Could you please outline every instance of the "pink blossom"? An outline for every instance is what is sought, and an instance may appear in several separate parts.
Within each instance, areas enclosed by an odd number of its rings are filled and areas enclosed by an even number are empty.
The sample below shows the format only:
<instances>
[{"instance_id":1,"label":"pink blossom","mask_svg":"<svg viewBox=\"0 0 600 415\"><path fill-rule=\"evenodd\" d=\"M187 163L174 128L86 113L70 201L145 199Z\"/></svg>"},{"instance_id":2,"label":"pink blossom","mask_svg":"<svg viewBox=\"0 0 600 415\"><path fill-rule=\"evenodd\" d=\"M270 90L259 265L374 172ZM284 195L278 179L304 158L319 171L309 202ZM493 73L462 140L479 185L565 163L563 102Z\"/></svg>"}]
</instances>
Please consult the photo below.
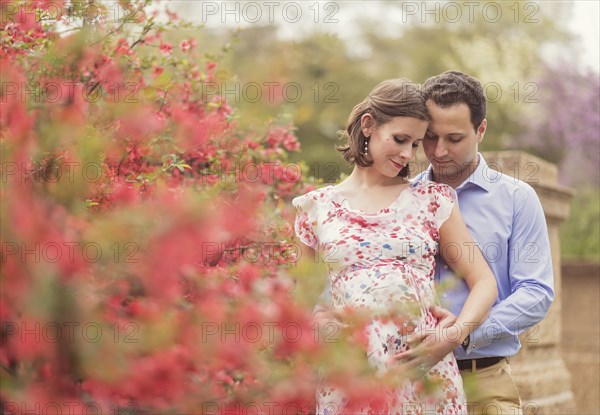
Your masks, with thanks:
<instances>
[{"instance_id":1,"label":"pink blossom","mask_svg":"<svg viewBox=\"0 0 600 415\"><path fill-rule=\"evenodd\" d=\"M195 39L190 39L192 40L182 40L179 45L180 49L184 52L187 52L194 48L196 46L196 42Z\"/></svg>"},{"instance_id":2,"label":"pink blossom","mask_svg":"<svg viewBox=\"0 0 600 415\"><path fill-rule=\"evenodd\" d=\"M154 66L153 69L152 74L152 78L154 78L160 75L164 72L164 68L156 66Z\"/></svg>"},{"instance_id":3,"label":"pink blossom","mask_svg":"<svg viewBox=\"0 0 600 415\"><path fill-rule=\"evenodd\" d=\"M172 52L172 45L168 42L163 42L161 41L159 48L163 55L165 56L169 56Z\"/></svg>"}]
</instances>

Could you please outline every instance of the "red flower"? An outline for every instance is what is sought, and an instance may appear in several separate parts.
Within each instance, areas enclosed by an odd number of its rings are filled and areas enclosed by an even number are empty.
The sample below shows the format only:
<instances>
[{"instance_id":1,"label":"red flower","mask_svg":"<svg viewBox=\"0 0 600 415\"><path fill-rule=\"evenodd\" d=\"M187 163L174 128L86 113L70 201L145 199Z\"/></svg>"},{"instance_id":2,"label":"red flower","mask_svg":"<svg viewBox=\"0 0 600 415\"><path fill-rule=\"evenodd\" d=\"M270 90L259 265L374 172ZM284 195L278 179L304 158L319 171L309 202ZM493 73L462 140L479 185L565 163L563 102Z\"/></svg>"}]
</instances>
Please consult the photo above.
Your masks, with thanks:
<instances>
[{"instance_id":1,"label":"red flower","mask_svg":"<svg viewBox=\"0 0 600 415\"><path fill-rule=\"evenodd\" d=\"M156 66L154 66L153 69L152 74L152 78L155 78L160 75L164 72L164 68Z\"/></svg>"},{"instance_id":2,"label":"red flower","mask_svg":"<svg viewBox=\"0 0 600 415\"><path fill-rule=\"evenodd\" d=\"M129 47L129 44L127 40L123 38L122 38L120 39L119 39L115 48L116 54L119 55L129 55L133 53Z\"/></svg>"},{"instance_id":3,"label":"red flower","mask_svg":"<svg viewBox=\"0 0 600 415\"><path fill-rule=\"evenodd\" d=\"M196 40L194 39L190 39L192 40L182 40L179 45L179 46L182 51L183 52L187 52L194 48L196 45Z\"/></svg>"},{"instance_id":4,"label":"red flower","mask_svg":"<svg viewBox=\"0 0 600 415\"><path fill-rule=\"evenodd\" d=\"M172 52L172 46L170 43L161 41L159 48L161 52L164 56L169 56Z\"/></svg>"}]
</instances>

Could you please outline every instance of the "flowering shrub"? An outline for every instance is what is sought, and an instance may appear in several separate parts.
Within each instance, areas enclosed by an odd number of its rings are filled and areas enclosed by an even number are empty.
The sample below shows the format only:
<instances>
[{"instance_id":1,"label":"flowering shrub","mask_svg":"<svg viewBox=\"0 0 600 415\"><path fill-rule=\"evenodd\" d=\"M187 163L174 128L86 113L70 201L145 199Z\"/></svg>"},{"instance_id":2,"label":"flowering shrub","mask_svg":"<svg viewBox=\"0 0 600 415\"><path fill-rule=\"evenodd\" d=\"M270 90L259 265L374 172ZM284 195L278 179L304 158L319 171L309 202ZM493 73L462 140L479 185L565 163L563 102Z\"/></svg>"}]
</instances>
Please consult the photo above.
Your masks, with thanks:
<instances>
[{"instance_id":1,"label":"flowering shrub","mask_svg":"<svg viewBox=\"0 0 600 415\"><path fill-rule=\"evenodd\" d=\"M301 180L305 166L288 163L288 152L300 151L292 126L272 124L260 132L244 131L236 125L236 111L221 97L204 95L201 84L219 80L218 62L201 54L195 39L171 40L179 28L192 26L167 9L165 22L150 0L109 4L58 1L2 2L0 136L2 173L0 318L2 322L0 361L2 376L0 399L5 413L87 413L93 407L96 413L214 413L247 411L296 413L311 412L317 376L313 368L325 362L332 381L352 391L354 400L375 399L384 392L370 377L362 349L364 318L348 314L348 328L317 325L311 318L311 302L321 292L324 269L316 261L301 261L293 238L291 196L313 189ZM345 335L350 342L338 342Z\"/></svg>"},{"instance_id":2,"label":"flowering shrub","mask_svg":"<svg viewBox=\"0 0 600 415\"><path fill-rule=\"evenodd\" d=\"M527 119L522 134L514 138L514 143L518 146L527 148L535 154L558 165L560 173L559 182L576 188L597 187L600 181L597 167L600 161L600 80L597 73L591 72L580 73L572 62L559 62L555 68L546 66L537 81L540 92L538 110L534 117Z\"/></svg>"},{"instance_id":3,"label":"flowering shrub","mask_svg":"<svg viewBox=\"0 0 600 415\"><path fill-rule=\"evenodd\" d=\"M120 2L119 18L111 20L113 10L99 8L91 21L84 3L38 2L2 2L2 264L2 401L6 412L40 411L68 404L79 413L89 404L108 412L162 411L205 412L204 406L270 397L279 403L311 401L313 392L288 384L312 375L305 367L291 368L286 360L292 353L316 347L309 337L293 343L281 334L280 322L289 321L308 331L309 318L290 303L290 280L283 271L296 262L286 197L305 191L299 168L284 167L288 152L300 149L290 126L273 126L260 133L240 131L236 126L233 107L215 97L208 101L199 92L198 84L216 79L217 64L196 53L196 40L184 39L174 48L165 35L183 22L171 12L167 23L158 23L158 14L146 12L150 2ZM278 365L290 372L276 388L264 383ZM256 332L271 327L270 337Z\"/></svg>"}]
</instances>

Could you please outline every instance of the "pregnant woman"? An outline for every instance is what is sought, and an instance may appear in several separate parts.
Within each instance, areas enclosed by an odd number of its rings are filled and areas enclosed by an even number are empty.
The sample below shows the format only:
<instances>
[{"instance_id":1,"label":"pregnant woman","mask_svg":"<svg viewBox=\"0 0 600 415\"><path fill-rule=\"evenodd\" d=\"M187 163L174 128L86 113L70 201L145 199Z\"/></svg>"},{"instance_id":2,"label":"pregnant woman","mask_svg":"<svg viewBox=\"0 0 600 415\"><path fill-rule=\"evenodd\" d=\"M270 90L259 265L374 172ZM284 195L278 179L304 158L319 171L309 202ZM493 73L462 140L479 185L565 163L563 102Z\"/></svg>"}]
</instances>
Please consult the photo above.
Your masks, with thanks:
<instances>
[{"instance_id":1,"label":"pregnant woman","mask_svg":"<svg viewBox=\"0 0 600 415\"><path fill-rule=\"evenodd\" d=\"M394 356L411 348L397 323L374 318L376 314L395 312L409 317L417 331L438 330L438 321L430 311L436 300L434 285L435 254L440 253L455 272L463 277L471 290L464 308L452 326L445 329L444 334L460 344L474 328L484 320L497 296L495 280L479 249L473 249L474 243L460 215L454 190L449 186L428 181L410 183L408 166L427 131L429 116L422 96L416 84L404 79L383 81L351 112L346 128L348 145L339 149L345 159L355 165L351 175L339 184L325 187L295 198L292 202L297 209L295 228L297 236L304 245L302 254L313 255L319 250L322 257L327 258L331 291L331 308L320 311L320 320L351 307L372 313L374 317L366 329L368 362L379 375L411 364ZM408 373L404 382L386 391L385 413L410 414L430 413L432 405L439 414L466 414L466 405L462 382L453 354L449 353L422 376L427 379L436 379L439 386L435 392L424 392L418 385L418 380L409 380ZM367 401L359 407L346 408L345 404L353 397L333 385L321 384L317 391L317 414L382 413L381 401L374 409Z\"/></svg>"}]
</instances>

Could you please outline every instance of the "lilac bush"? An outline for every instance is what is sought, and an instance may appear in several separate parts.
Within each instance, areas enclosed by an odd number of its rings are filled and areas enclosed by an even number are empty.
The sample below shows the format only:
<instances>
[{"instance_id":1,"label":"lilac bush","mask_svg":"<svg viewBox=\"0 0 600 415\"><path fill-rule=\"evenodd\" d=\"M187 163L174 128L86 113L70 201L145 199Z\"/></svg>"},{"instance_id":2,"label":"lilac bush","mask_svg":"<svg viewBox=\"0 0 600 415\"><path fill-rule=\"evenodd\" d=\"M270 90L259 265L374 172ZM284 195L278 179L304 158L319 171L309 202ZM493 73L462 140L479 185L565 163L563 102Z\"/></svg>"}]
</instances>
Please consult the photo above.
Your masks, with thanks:
<instances>
[{"instance_id":1,"label":"lilac bush","mask_svg":"<svg viewBox=\"0 0 600 415\"><path fill-rule=\"evenodd\" d=\"M558 165L560 174L559 180L563 184L576 187L597 186L600 182L598 167L600 163L600 85L599 74L592 72L580 73L572 64L564 63L554 68L548 67L542 74L537 83L539 87L539 109L535 117L524 121L524 130L522 135L516 138L514 145L526 149L537 155Z\"/></svg>"}]
</instances>

